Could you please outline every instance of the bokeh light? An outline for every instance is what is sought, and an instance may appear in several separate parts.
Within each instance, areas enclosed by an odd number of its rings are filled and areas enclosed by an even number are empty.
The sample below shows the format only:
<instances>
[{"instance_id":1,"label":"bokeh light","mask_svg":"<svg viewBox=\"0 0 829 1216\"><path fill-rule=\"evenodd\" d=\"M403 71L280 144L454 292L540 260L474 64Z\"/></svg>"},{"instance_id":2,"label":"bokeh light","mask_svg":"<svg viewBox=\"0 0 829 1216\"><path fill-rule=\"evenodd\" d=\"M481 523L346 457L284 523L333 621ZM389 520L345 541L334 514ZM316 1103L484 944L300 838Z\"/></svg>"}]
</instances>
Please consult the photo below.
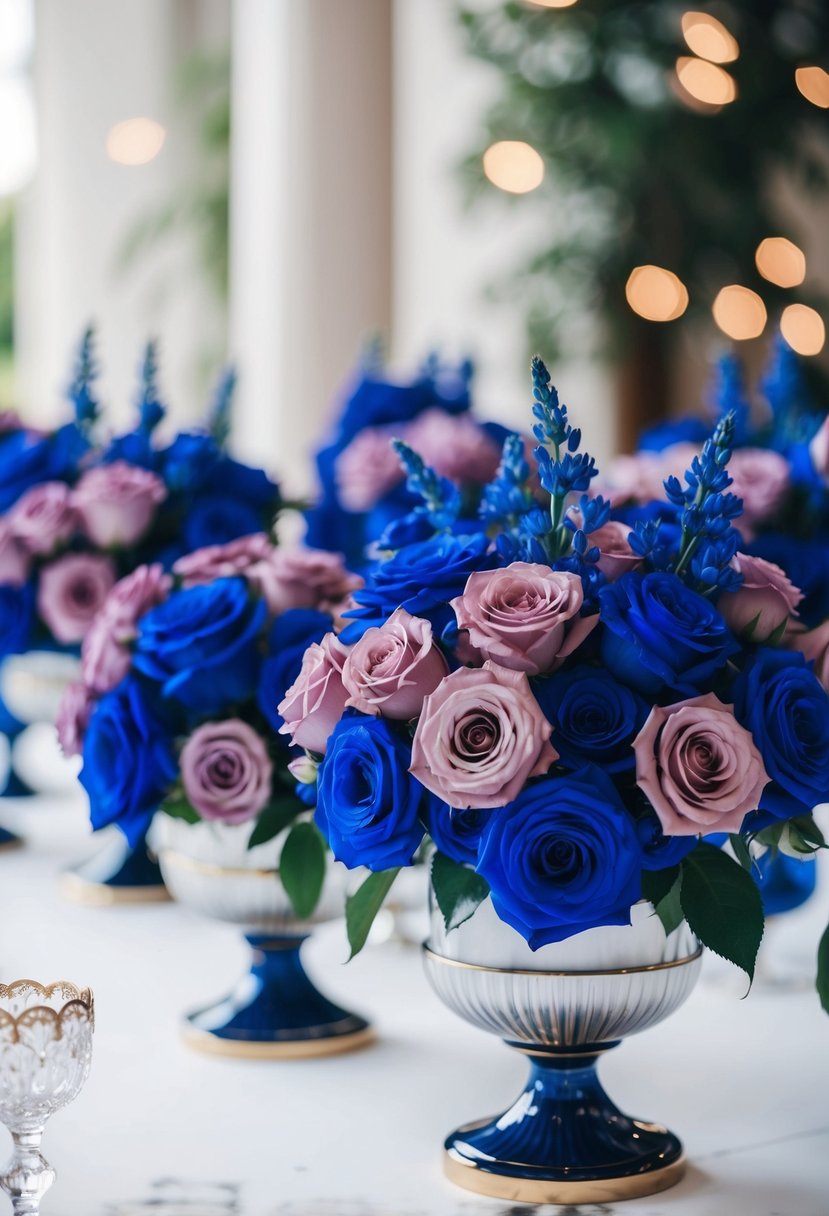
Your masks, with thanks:
<instances>
[{"instance_id":1,"label":"bokeh light","mask_svg":"<svg viewBox=\"0 0 829 1216\"><path fill-rule=\"evenodd\" d=\"M631 309L640 316L650 321L665 322L675 320L687 310L689 296L684 283L673 272L655 265L645 265L634 268L627 281L625 291L627 301Z\"/></svg>"},{"instance_id":2,"label":"bokeh light","mask_svg":"<svg viewBox=\"0 0 829 1216\"><path fill-rule=\"evenodd\" d=\"M537 7L555 9L560 9L572 7L578 0L524 0L532 7Z\"/></svg>"},{"instance_id":3,"label":"bokeh light","mask_svg":"<svg viewBox=\"0 0 829 1216\"><path fill-rule=\"evenodd\" d=\"M717 64L732 62L739 57L739 43L721 22L709 14L702 12L689 11L683 14L681 21L683 35L688 46L695 55Z\"/></svg>"},{"instance_id":4,"label":"bokeh light","mask_svg":"<svg viewBox=\"0 0 829 1216\"><path fill-rule=\"evenodd\" d=\"M801 304L791 304L784 309L781 318L780 327L784 339L795 352L803 356L813 356L819 354L825 343L825 326L821 317L814 308Z\"/></svg>"},{"instance_id":5,"label":"bokeh light","mask_svg":"<svg viewBox=\"0 0 829 1216\"><path fill-rule=\"evenodd\" d=\"M755 259L758 270L763 277L781 287L788 288L796 286L803 282L806 272L806 264L804 252L786 237L770 237L760 242L755 253Z\"/></svg>"},{"instance_id":6,"label":"bokeh light","mask_svg":"<svg viewBox=\"0 0 829 1216\"><path fill-rule=\"evenodd\" d=\"M159 154L166 138L166 130L161 124L147 117L135 117L115 124L108 132L106 140L107 155L116 163L129 166L139 166L149 163Z\"/></svg>"},{"instance_id":7,"label":"bokeh light","mask_svg":"<svg viewBox=\"0 0 829 1216\"><path fill-rule=\"evenodd\" d=\"M734 78L722 68L703 59L688 57L680 57L676 63L676 71L679 82L688 94L698 101L713 106L722 106L734 101L737 95L737 87Z\"/></svg>"},{"instance_id":8,"label":"bokeh light","mask_svg":"<svg viewBox=\"0 0 829 1216\"><path fill-rule=\"evenodd\" d=\"M527 193L537 188L544 178L544 163L539 153L527 143L522 141L499 141L490 146L483 155L483 167L486 176L493 185L507 192L519 194Z\"/></svg>"},{"instance_id":9,"label":"bokeh light","mask_svg":"<svg viewBox=\"0 0 829 1216\"><path fill-rule=\"evenodd\" d=\"M820 108L829 108L829 73L817 66L809 66L796 69L795 78L797 88L806 99Z\"/></svg>"},{"instance_id":10,"label":"bokeh light","mask_svg":"<svg viewBox=\"0 0 829 1216\"><path fill-rule=\"evenodd\" d=\"M715 299L712 308L713 317L718 327L730 338L740 341L756 338L762 333L767 321L767 313L765 305L759 295L746 287L738 285L729 285L722 288Z\"/></svg>"}]
</instances>

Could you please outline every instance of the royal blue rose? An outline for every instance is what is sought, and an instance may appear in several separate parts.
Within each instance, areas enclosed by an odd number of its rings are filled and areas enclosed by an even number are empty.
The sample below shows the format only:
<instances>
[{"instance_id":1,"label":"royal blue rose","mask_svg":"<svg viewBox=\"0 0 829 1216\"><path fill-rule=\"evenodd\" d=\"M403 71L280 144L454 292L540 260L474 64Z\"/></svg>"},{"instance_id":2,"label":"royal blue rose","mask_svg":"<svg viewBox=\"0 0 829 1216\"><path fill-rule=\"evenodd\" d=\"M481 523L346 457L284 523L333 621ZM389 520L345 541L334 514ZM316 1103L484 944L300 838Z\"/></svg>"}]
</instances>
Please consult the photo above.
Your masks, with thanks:
<instances>
[{"instance_id":1,"label":"royal blue rose","mask_svg":"<svg viewBox=\"0 0 829 1216\"><path fill-rule=\"evenodd\" d=\"M266 613L265 601L251 598L246 581L241 578L224 578L211 583L174 592L167 601L146 613L139 623L134 658L134 665L148 677L160 683L163 694L204 715L217 713L249 697L255 691L260 663L258 644Z\"/></svg>"},{"instance_id":2,"label":"royal blue rose","mask_svg":"<svg viewBox=\"0 0 829 1216\"><path fill-rule=\"evenodd\" d=\"M213 438L205 434L181 432L161 454L161 468L164 479L171 491L191 494L215 484L212 480L212 475L220 458L220 452Z\"/></svg>"},{"instance_id":3,"label":"royal blue rose","mask_svg":"<svg viewBox=\"0 0 829 1216\"><path fill-rule=\"evenodd\" d=\"M590 764L570 775L547 778L527 786L517 799L503 809L494 811L482 833L477 870L489 883L493 905L499 917L518 931L534 950L596 926L630 924L630 908L641 896L641 851L633 819L626 810L609 776Z\"/></svg>"},{"instance_id":4,"label":"royal blue rose","mask_svg":"<svg viewBox=\"0 0 829 1216\"><path fill-rule=\"evenodd\" d=\"M172 741L160 714L147 693L134 678L129 676L100 700L93 712L84 738L83 763L79 778L89 797L91 822L95 830L114 824L124 833L131 846L135 847L145 835L153 815L179 772Z\"/></svg>"},{"instance_id":5,"label":"royal blue rose","mask_svg":"<svg viewBox=\"0 0 829 1216\"><path fill-rule=\"evenodd\" d=\"M810 811L815 805L829 800L829 697L800 652L761 648L735 683L733 694L737 719L751 732L771 780L761 795L756 827L764 821L784 819Z\"/></svg>"},{"instance_id":6,"label":"royal blue rose","mask_svg":"<svg viewBox=\"0 0 829 1216\"><path fill-rule=\"evenodd\" d=\"M817 877L815 859L811 857L795 858L769 850L756 859L752 871L759 888L763 903L763 908L765 916L778 915L801 906L809 899L815 890Z\"/></svg>"},{"instance_id":7,"label":"royal blue rose","mask_svg":"<svg viewBox=\"0 0 829 1216\"><path fill-rule=\"evenodd\" d=\"M635 824L642 851L641 862L642 868L646 870L662 870L678 864L698 844L698 837L693 835L687 836L666 836L659 820L655 814L649 813Z\"/></svg>"},{"instance_id":8,"label":"royal blue rose","mask_svg":"<svg viewBox=\"0 0 829 1216\"><path fill-rule=\"evenodd\" d=\"M669 573L640 573L634 570L599 591L600 614L602 623L601 654L603 663L621 681L646 696L654 696L666 688L682 696L692 696L701 690L709 690L712 678L739 649L722 616L708 600L687 587L676 575Z\"/></svg>"},{"instance_id":9,"label":"royal blue rose","mask_svg":"<svg viewBox=\"0 0 829 1216\"><path fill-rule=\"evenodd\" d=\"M571 768L578 768L587 763L596 763L612 774L634 767L635 759L632 743L649 712L649 706L633 690L618 682L607 669L582 664L562 671L549 677L532 680L533 690L545 716L554 726L553 741L563 764Z\"/></svg>"},{"instance_id":10,"label":"royal blue rose","mask_svg":"<svg viewBox=\"0 0 829 1216\"><path fill-rule=\"evenodd\" d=\"M299 674L306 649L313 643L319 643L325 634L331 631L332 621L328 614L309 609L294 609L285 612L273 622L268 637L268 656L265 660L260 671L257 692L258 704L273 730L278 733L284 721L277 711L277 707ZM285 744L285 737L277 735L279 742Z\"/></svg>"},{"instance_id":11,"label":"royal blue rose","mask_svg":"<svg viewBox=\"0 0 829 1216\"><path fill-rule=\"evenodd\" d=\"M0 657L11 654L24 652L29 648L35 621L35 598L34 583L28 582L22 585L0 584Z\"/></svg>"},{"instance_id":12,"label":"royal blue rose","mask_svg":"<svg viewBox=\"0 0 829 1216\"><path fill-rule=\"evenodd\" d=\"M188 551L215 545L225 544L241 536L247 536L262 530L263 518L261 510L246 501L222 494L203 494L190 501L183 522L184 540Z\"/></svg>"},{"instance_id":13,"label":"royal blue rose","mask_svg":"<svg viewBox=\"0 0 829 1216\"><path fill-rule=\"evenodd\" d=\"M374 871L410 865L425 833L419 817L425 799L425 790L409 772L411 750L407 740L384 719L348 714L334 728L319 772L316 822L336 858L350 868L365 866Z\"/></svg>"},{"instance_id":14,"label":"royal blue rose","mask_svg":"<svg viewBox=\"0 0 829 1216\"><path fill-rule=\"evenodd\" d=\"M461 809L450 807L441 800L433 797L429 802L427 817L427 825L433 841L439 851L454 861L473 865L477 862L480 839L485 826L494 812L490 809L474 808Z\"/></svg>"},{"instance_id":15,"label":"royal blue rose","mask_svg":"<svg viewBox=\"0 0 829 1216\"><path fill-rule=\"evenodd\" d=\"M88 446L80 431L71 423L44 437L25 429L13 430L0 437L0 512L8 510L26 490L44 481L73 479L77 472L77 465Z\"/></svg>"},{"instance_id":16,"label":"royal blue rose","mask_svg":"<svg viewBox=\"0 0 829 1216\"><path fill-rule=\"evenodd\" d=\"M643 431L639 441L639 451L661 452L666 448L678 443L690 443L702 445L710 434L711 426L698 417L687 416L682 418L665 420Z\"/></svg>"},{"instance_id":17,"label":"royal blue rose","mask_svg":"<svg viewBox=\"0 0 829 1216\"><path fill-rule=\"evenodd\" d=\"M371 572L364 588L354 593L354 598L361 607L345 615L354 621L342 633L342 640L347 644L357 641L369 627L382 625L396 608L402 607L412 614L430 619L439 631L452 615L449 601L463 592L469 575L476 571L494 568L496 561L486 535L479 534L459 536L442 534L429 540L407 546L379 565Z\"/></svg>"},{"instance_id":18,"label":"royal blue rose","mask_svg":"<svg viewBox=\"0 0 829 1216\"><path fill-rule=\"evenodd\" d=\"M243 500L263 511L267 510L276 511L279 501L279 489L263 469L246 465L222 454L215 471L218 484L226 495L237 500Z\"/></svg>"}]
</instances>

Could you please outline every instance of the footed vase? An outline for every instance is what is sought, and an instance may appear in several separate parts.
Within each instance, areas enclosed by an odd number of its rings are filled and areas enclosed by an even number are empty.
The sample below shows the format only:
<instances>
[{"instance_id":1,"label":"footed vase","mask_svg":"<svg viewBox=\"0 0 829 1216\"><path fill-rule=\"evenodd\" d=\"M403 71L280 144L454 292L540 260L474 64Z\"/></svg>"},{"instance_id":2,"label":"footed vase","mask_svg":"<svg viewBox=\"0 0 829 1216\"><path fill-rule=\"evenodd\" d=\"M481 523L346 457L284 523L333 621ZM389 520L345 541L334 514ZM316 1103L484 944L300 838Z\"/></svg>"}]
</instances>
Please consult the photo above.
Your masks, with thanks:
<instances>
[{"instance_id":1,"label":"footed vase","mask_svg":"<svg viewBox=\"0 0 829 1216\"><path fill-rule=\"evenodd\" d=\"M596 928L533 952L518 933L499 920L488 899L465 924L447 933L439 913L433 913L431 935L423 950L427 976L440 999L466 1022L497 1035L529 1059L529 1080L518 1097L503 1113L471 1122L450 1133L444 1144L444 1170L451 1182L477 1193L518 1203L561 1204L602 1203L652 1194L674 1185L685 1171L682 1143L672 1132L657 1123L622 1113L603 1089L597 1074L597 1061L624 1038L647 1029L672 1014L690 994L699 976L702 949L686 924L667 937L648 903L634 906L631 926Z\"/></svg>"}]
</instances>

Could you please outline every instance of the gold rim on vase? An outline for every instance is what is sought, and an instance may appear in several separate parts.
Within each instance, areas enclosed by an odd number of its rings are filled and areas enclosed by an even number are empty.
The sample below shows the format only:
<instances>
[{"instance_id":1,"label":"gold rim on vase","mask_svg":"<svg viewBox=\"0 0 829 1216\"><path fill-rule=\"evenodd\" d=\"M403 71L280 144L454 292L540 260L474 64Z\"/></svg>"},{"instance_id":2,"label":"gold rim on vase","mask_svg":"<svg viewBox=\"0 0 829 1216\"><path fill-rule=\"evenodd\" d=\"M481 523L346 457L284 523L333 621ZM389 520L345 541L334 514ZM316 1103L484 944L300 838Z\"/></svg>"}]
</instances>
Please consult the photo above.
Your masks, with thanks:
<instances>
[{"instance_id":1,"label":"gold rim on vase","mask_svg":"<svg viewBox=\"0 0 829 1216\"><path fill-rule=\"evenodd\" d=\"M659 963L611 969L563 970L530 969L488 966L449 958L434 951L425 941L422 946L422 951L429 961L464 970L494 974L561 978L608 977L658 972L684 966L694 962L700 958L703 950L702 944L691 954L680 959L665 961Z\"/></svg>"},{"instance_id":2,"label":"gold rim on vase","mask_svg":"<svg viewBox=\"0 0 829 1216\"><path fill-rule=\"evenodd\" d=\"M161 883L150 886L117 886L96 882L69 871L62 875L60 881L61 892L67 900L79 905L99 907L119 905L159 903L170 901L171 897L165 886Z\"/></svg>"}]
</instances>

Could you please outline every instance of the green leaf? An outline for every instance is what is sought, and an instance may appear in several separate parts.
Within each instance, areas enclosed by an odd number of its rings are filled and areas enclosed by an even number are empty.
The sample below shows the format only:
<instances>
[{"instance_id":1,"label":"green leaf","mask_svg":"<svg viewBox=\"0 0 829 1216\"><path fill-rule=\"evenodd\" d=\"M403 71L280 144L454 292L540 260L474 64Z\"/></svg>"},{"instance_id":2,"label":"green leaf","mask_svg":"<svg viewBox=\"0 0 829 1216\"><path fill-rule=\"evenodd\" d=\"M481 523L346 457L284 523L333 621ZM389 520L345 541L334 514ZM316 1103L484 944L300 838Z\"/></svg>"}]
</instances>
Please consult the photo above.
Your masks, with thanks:
<instances>
[{"instance_id":1,"label":"green leaf","mask_svg":"<svg viewBox=\"0 0 829 1216\"><path fill-rule=\"evenodd\" d=\"M744 837L738 834L730 834L728 838L736 859L745 871L751 873L752 869L754 863L747 843Z\"/></svg>"},{"instance_id":2,"label":"green leaf","mask_svg":"<svg viewBox=\"0 0 829 1216\"><path fill-rule=\"evenodd\" d=\"M680 898L683 913L692 930L704 945L741 968L752 980L758 950L763 936L764 918L760 892L753 878L733 859L712 844L700 843L683 861L681 866L682 882Z\"/></svg>"},{"instance_id":3,"label":"green leaf","mask_svg":"<svg viewBox=\"0 0 829 1216\"><path fill-rule=\"evenodd\" d=\"M346 930L351 951L350 958L355 957L364 946L374 920L399 872L400 867L392 869L371 873L354 894L349 896L346 901Z\"/></svg>"},{"instance_id":4,"label":"green leaf","mask_svg":"<svg viewBox=\"0 0 829 1216\"><path fill-rule=\"evenodd\" d=\"M667 937L674 932L685 919L681 902L682 874L679 870L673 885L670 890L655 906L655 911L661 922Z\"/></svg>"},{"instance_id":5,"label":"green leaf","mask_svg":"<svg viewBox=\"0 0 829 1216\"><path fill-rule=\"evenodd\" d=\"M160 810L172 818L181 820L191 824L201 823L201 817L182 795L172 796L161 803Z\"/></svg>"},{"instance_id":6,"label":"green leaf","mask_svg":"<svg viewBox=\"0 0 829 1216\"><path fill-rule=\"evenodd\" d=\"M671 891L680 873L679 866L675 865L659 870L647 870L642 872L642 896L656 907Z\"/></svg>"},{"instance_id":7,"label":"green leaf","mask_svg":"<svg viewBox=\"0 0 829 1216\"><path fill-rule=\"evenodd\" d=\"M312 914L319 900L325 876L327 845L313 822L305 821L296 824L291 828L281 852L279 867L280 879L298 917L303 920Z\"/></svg>"},{"instance_id":8,"label":"green leaf","mask_svg":"<svg viewBox=\"0 0 829 1216\"><path fill-rule=\"evenodd\" d=\"M263 810L248 842L247 848L250 849L270 841L286 828L302 812L308 809L293 795L286 795L272 800Z\"/></svg>"},{"instance_id":9,"label":"green leaf","mask_svg":"<svg viewBox=\"0 0 829 1216\"><path fill-rule=\"evenodd\" d=\"M432 861L431 876L435 897L443 917L447 931L455 928L471 917L480 904L489 895L489 886L485 879L468 866L456 862L440 852L436 852Z\"/></svg>"},{"instance_id":10,"label":"green leaf","mask_svg":"<svg viewBox=\"0 0 829 1216\"><path fill-rule=\"evenodd\" d=\"M818 948L816 988L819 996L821 1005L825 1012L829 1013L829 925L822 935Z\"/></svg>"}]
</instances>

